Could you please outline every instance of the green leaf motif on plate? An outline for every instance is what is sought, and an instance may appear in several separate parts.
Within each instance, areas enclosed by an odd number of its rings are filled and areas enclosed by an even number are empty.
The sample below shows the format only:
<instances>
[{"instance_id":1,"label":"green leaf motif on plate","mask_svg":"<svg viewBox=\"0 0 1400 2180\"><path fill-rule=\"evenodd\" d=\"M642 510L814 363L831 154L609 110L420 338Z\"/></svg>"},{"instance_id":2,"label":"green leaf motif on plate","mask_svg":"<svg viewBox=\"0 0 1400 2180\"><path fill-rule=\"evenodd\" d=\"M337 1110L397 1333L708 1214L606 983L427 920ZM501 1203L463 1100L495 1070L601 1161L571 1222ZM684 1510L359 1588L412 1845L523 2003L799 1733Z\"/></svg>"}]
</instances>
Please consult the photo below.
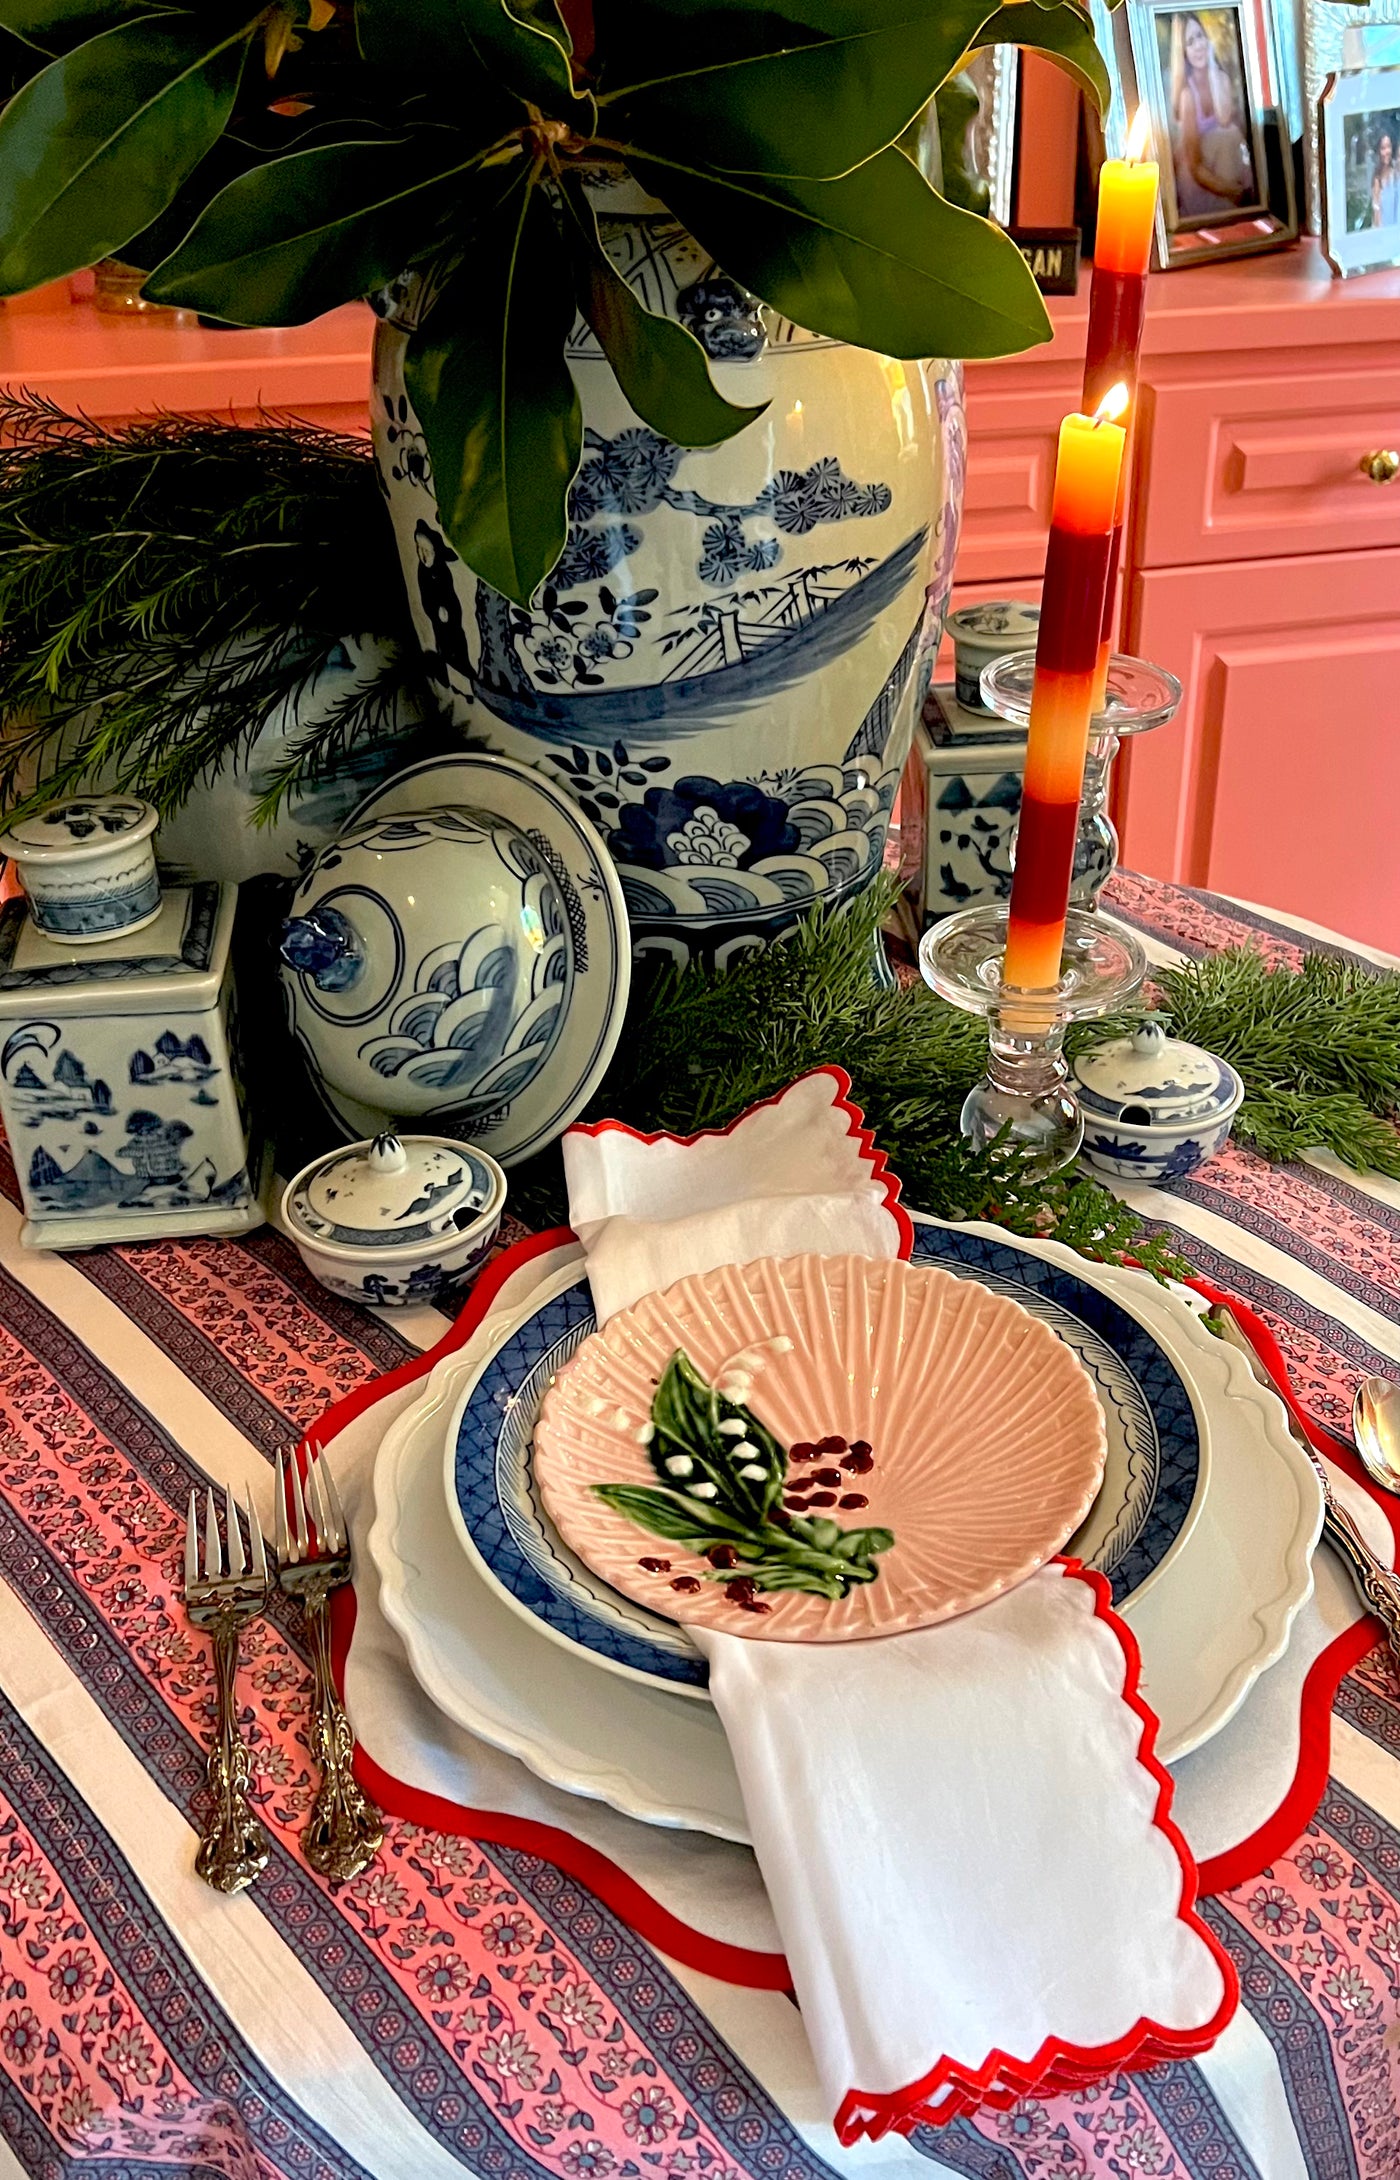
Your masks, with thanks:
<instances>
[{"instance_id":1,"label":"green leaf motif on plate","mask_svg":"<svg viewBox=\"0 0 1400 2180\"><path fill-rule=\"evenodd\" d=\"M617 1484L591 1487L607 1506L652 1534L703 1555L717 1546L729 1546L734 1562L703 1569L703 1579L726 1584L745 1577L758 1591L811 1593L839 1602L854 1586L878 1579L877 1556L894 1545L894 1533L883 1527L848 1529L819 1515L783 1514L780 1504L788 1471L788 1453L743 1402L710 1385L682 1350L675 1351L653 1399L647 1452L662 1488Z\"/></svg>"}]
</instances>

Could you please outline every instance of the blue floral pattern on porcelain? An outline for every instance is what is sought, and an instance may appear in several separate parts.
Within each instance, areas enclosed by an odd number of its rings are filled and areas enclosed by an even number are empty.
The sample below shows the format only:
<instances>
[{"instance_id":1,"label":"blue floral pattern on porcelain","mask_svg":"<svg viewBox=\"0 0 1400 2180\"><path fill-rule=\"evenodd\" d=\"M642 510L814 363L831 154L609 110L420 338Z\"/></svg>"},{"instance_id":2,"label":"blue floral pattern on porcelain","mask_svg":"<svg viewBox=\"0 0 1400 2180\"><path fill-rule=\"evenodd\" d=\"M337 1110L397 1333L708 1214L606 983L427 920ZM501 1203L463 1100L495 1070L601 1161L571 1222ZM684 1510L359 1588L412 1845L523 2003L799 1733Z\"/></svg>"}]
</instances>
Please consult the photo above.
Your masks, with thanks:
<instances>
[{"instance_id":1,"label":"blue floral pattern on porcelain","mask_svg":"<svg viewBox=\"0 0 1400 2180\"><path fill-rule=\"evenodd\" d=\"M450 1457L449 1487L461 1527L485 1571L515 1604L554 1634L622 1670L677 1689L701 1690L708 1671L681 1628L620 1596L582 1564L555 1531L535 1490L532 1467L533 1428L548 1382L596 1326L587 1280L581 1279L539 1304L499 1347L466 1397ZM1090 1557L1109 1577L1116 1603L1138 1590L1163 1563L1191 1517L1202 1474L1201 1444L1189 1392L1170 1358L1141 1324L1101 1291L1041 1257L955 1229L917 1226L914 1256L1004 1291L1053 1325L1089 1368L1108 1420L1114 1504L1096 1507Z\"/></svg>"},{"instance_id":2,"label":"blue floral pattern on porcelain","mask_svg":"<svg viewBox=\"0 0 1400 2180\"><path fill-rule=\"evenodd\" d=\"M297 1030L325 1080L347 1096L396 1113L490 1113L508 1105L542 1070L558 1035L576 972L587 967L578 909L567 878L542 843L487 813L449 806L362 820L324 851L304 878L282 931L283 978Z\"/></svg>"}]
</instances>

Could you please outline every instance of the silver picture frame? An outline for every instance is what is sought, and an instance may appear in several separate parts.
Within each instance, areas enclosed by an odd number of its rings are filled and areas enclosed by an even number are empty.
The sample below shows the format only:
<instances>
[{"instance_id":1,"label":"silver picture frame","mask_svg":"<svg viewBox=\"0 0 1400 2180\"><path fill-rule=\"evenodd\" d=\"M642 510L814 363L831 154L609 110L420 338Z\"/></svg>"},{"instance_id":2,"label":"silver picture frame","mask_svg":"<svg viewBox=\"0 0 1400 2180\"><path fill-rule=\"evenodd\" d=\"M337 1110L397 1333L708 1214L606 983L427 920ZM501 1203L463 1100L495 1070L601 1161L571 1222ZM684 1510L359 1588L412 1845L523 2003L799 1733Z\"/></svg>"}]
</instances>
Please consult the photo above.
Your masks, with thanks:
<instances>
[{"instance_id":1,"label":"silver picture frame","mask_svg":"<svg viewBox=\"0 0 1400 2180\"><path fill-rule=\"evenodd\" d=\"M1346 0L1302 0L1302 50L1301 67L1305 122L1303 130L1306 230L1320 236L1323 231L1321 167L1319 156L1319 106L1329 78L1353 66L1347 32L1383 30L1384 26L1400 26L1400 0L1371 0L1369 5L1346 4Z\"/></svg>"},{"instance_id":2,"label":"silver picture frame","mask_svg":"<svg viewBox=\"0 0 1400 2180\"><path fill-rule=\"evenodd\" d=\"M1141 100L1152 117L1154 149L1162 174L1153 263L1160 269L1277 249L1297 239L1299 216L1293 169L1293 143L1302 128L1296 42L1290 32L1281 39L1270 0L1214 0L1210 6L1182 6L1182 0L1128 0L1112 14L1103 0L1088 0L1095 34L1109 62L1111 97L1104 127L1108 156L1122 156L1129 121ZM1167 72L1168 25L1175 18L1208 18L1213 29L1224 33L1243 108L1235 129L1245 192L1238 203L1209 210L1188 203L1185 184L1179 189Z\"/></svg>"},{"instance_id":3,"label":"silver picture frame","mask_svg":"<svg viewBox=\"0 0 1400 2180\"><path fill-rule=\"evenodd\" d=\"M1339 72L1328 78L1319 101L1318 126L1323 251L1335 273L1344 278L1400 265L1400 65Z\"/></svg>"},{"instance_id":4,"label":"silver picture frame","mask_svg":"<svg viewBox=\"0 0 1400 2180\"><path fill-rule=\"evenodd\" d=\"M1019 56L1015 47L992 45L976 52L964 70L978 90L979 112L970 132L974 170L989 184L991 217L1004 228L1011 222L1019 88Z\"/></svg>"}]
</instances>

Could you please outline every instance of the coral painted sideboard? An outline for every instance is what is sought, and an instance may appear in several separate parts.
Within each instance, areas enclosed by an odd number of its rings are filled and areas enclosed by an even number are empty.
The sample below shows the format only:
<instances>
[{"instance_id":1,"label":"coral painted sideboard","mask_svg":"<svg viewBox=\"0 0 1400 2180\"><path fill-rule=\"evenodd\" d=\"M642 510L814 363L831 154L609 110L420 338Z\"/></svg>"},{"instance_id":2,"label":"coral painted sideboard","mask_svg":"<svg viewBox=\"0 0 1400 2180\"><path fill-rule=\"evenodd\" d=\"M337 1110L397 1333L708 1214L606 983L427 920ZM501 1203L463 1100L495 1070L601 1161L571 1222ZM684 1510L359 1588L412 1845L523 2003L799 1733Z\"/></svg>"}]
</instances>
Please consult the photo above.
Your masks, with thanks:
<instances>
[{"instance_id":1,"label":"coral painted sideboard","mask_svg":"<svg viewBox=\"0 0 1400 2180\"><path fill-rule=\"evenodd\" d=\"M1178 673L1186 687L1181 717L1119 761L1124 860L1148 872L1263 900L1400 952L1400 859L1393 833L1400 802L1400 477L1380 485L1361 472L1362 456L1400 451L1400 273L1334 282L1313 242L1281 254L1152 277L1132 508L1121 601L1123 643ZM160 319L104 317L60 286L0 309L0 387L28 387L99 418L187 408L247 419L265 405L350 430L365 430L371 315L359 305L287 332L219 332ZM1088 275L1078 298L1051 302L1055 340L1023 357L968 368L970 458L956 602L1039 591L1059 419L1079 401Z\"/></svg>"},{"instance_id":2,"label":"coral painted sideboard","mask_svg":"<svg viewBox=\"0 0 1400 2180\"><path fill-rule=\"evenodd\" d=\"M1178 720L1124 753L1118 811L1124 861L1139 869L1275 905L1395 950L1400 939L1400 475L1383 459L1366 475L1362 457L1400 454L1400 273L1334 282L1313 242L1282 254L1155 275L1151 282L1121 606L1121 645L1177 673L1186 691ZM1078 403L1088 292L1087 274L1079 298L1051 304L1055 341L1016 360L968 367L969 468L955 603L1039 591L1059 418Z\"/></svg>"}]
</instances>

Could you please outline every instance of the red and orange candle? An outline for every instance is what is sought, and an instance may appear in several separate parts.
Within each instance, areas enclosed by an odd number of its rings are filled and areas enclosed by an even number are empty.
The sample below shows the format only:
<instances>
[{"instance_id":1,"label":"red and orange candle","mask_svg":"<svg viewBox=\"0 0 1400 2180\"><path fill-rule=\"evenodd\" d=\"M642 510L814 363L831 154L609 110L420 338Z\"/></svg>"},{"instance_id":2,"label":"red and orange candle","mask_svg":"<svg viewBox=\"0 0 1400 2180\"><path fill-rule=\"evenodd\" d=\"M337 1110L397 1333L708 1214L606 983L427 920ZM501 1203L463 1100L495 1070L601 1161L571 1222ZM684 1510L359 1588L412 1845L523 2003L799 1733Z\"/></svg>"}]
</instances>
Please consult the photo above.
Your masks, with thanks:
<instances>
[{"instance_id":1,"label":"red and orange candle","mask_svg":"<svg viewBox=\"0 0 1400 2180\"><path fill-rule=\"evenodd\" d=\"M1093 415L1071 414L1061 425L1030 715L1026 763L1003 972L1003 984L1025 990L1046 991L1059 979L1090 717L1092 713L1111 549L1126 436L1119 420L1128 410L1127 387L1119 382L1107 392Z\"/></svg>"},{"instance_id":2,"label":"red and orange candle","mask_svg":"<svg viewBox=\"0 0 1400 2180\"><path fill-rule=\"evenodd\" d=\"M1129 132L1125 158L1106 161L1100 173L1096 237L1083 388L1083 411L1093 415L1108 389L1120 383L1126 387L1130 404L1135 402L1150 257L1157 210L1159 175L1157 162L1146 157L1151 131L1149 111L1142 105ZM1113 621L1128 475L1127 461L1121 467L1117 511L1111 544L1094 709L1103 709L1108 661L1113 647Z\"/></svg>"}]
</instances>

